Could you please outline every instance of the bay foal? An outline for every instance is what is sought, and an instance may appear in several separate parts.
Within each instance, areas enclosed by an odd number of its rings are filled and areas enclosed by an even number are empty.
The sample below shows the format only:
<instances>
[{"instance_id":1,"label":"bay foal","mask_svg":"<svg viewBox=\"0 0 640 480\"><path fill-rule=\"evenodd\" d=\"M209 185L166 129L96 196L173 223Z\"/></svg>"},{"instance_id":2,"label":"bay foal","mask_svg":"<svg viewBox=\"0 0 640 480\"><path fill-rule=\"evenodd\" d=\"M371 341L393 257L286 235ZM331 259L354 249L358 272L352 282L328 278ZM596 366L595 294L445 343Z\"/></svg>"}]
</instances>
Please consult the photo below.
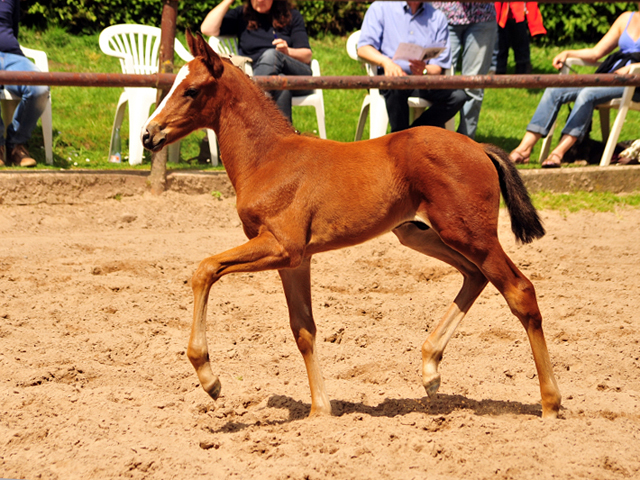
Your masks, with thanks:
<instances>
[{"instance_id":1,"label":"bay foal","mask_svg":"<svg viewBox=\"0 0 640 480\"><path fill-rule=\"evenodd\" d=\"M534 287L507 256L498 241L497 228L501 190L510 215L513 232L520 241L529 242L545 233L517 171L503 151L491 145L481 145L461 135L433 127L415 128L368 141L344 143L300 136L278 112L270 100L240 69L218 56L200 36L186 35L194 60L182 67L169 94L146 123L142 135L144 146L154 152L204 126L216 132L224 165L237 194L237 210L249 242L201 261L193 277L194 315L187 353L204 390L215 400L220 394L221 383L211 368L206 338L206 313L210 289L217 280L229 273L278 269L289 309L291 329L306 366L311 390L311 415L330 414L331 410L316 352L316 326L312 315L310 261L315 253L351 246L392 231L403 245L452 265L463 274L463 284L452 305L422 346L422 381L429 397L434 397L441 383L438 367L447 344L458 325L489 280L497 288L524 327L529 338L540 383L543 417L557 417L561 399L545 342Z\"/></svg>"}]
</instances>

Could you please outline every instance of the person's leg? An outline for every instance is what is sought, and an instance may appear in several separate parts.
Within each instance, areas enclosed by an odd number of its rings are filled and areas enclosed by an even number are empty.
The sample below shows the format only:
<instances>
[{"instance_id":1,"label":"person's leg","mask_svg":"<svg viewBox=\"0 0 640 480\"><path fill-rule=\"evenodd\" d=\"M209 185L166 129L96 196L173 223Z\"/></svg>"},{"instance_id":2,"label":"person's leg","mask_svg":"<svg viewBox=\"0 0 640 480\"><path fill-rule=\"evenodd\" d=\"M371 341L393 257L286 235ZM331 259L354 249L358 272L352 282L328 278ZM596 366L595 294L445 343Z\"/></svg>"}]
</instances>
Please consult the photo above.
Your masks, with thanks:
<instances>
[{"instance_id":1,"label":"person's leg","mask_svg":"<svg viewBox=\"0 0 640 480\"><path fill-rule=\"evenodd\" d=\"M461 89L451 90L439 90L420 90L417 92L419 96L431 102L432 106L427 109L412 123L411 127L422 126L436 126L444 128L447 121L454 117L468 99L465 91Z\"/></svg>"},{"instance_id":2,"label":"person's leg","mask_svg":"<svg viewBox=\"0 0 640 480\"><path fill-rule=\"evenodd\" d=\"M595 105L608 102L613 99L621 97L625 87L588 87L580 90L575 99L575 103L564 127L562 131L562 136L557 146L549 155L547 159L543 162L542 166L546 168L551 167L559 167L567 151L580 139L584 137L588 133Z\"/></svg>"},{"instance_id":3,"label":"person's leg","mask_svg":"<svg viewBox=\"0 0 640 480\"><path fill-rule=\"evenodd\" d=\"M525 134L519 145L510 153L509 157L514 163L521 164L528 163L532 151L539 139L548 135L562 105L571 101L575 100L580 90L579 88L547 88L544 93L528 126Z\"/></svg>"},{"instance_id":4,"label":"person's leg","mask_svg":"<svg viewBox=\"0 0 640 480\"><path fill-rule=\"evenodd\" d=\"M527 131L538 133L542 137L546 137L554 123L561 108L564 104L575 101L582 89L577 87L570 87L566 88L546 88L530 122L527 127Z\"/></svg>"},{"instance_id":5,"label":"person's leg","mask_svg":"<svg viewBox=\"0 0 640 480\"><path fill-rule=\"evenodd\" d=\"M621 98L625 87L587 87L581 89L575 99L574 105L562 131L562 135L570 135L581 139L588 131L590 122L591 122L595 105L608 102L613 99Z\"/></svg>"},{"instance_id":6,"label":"person's leg","mask_svg":"<svg viewBox=\"0 0 640 480\"><path fill-rule=\"evenodd\" d=\"M409 128L409 107L407 101L409 97L418 93L417 91L407 90L380 90L380 92L384 97L392 133Z\"/></svg>"},{"instance_id":7,"label":"person's leg","mask_svg":"<svg viewBox=\"0 0 640 480\"><path fill-rule=\"evenodd\" d=\"M496 74L506 74L507 70L508 59L509 49L508 37L508 33L506 28L498 27L498 34L496 62Z\"/></svg>"},{"instance_id":8,"label":"person's leg","mask_svg":"<svg viewBox=\"0 0 640 480\"><path fill-rule=\"evenodd\" d=\"M542 163L542 168L557 168L561 166L562 160L564 156L571 147L577 142L578 139L579 138L571 135L563 135L555 149L554 149Z\"/></svg>"},{"instance_id":9,"label":"person's leg","mask_svg":"<svg viewBox=\"0 0 640 480\"><path fill-rule=\"evenodd\" d=\"M514 19L511 31L511 45L513 49L516 68L515 69L515 74L530 74L532 69L530 57L530 36L526 20L517 24Z\"/></svg>"},{"instance_id":10,"label":"person's leg","mask_svg":"<svg viewBox=\"0 0 640 480\"><path fill-rule=\"evenodd\" d=\"M45 108L49 97L49 86L16 85L5 85L4 88L15 96L21 97L21 101L16 109L12 123L7 128L8 143L17 144L24 144L29 140L30 136ZM24 56L5 53L3 55L3 66L2 70L9 71L20 71L39 72L40 70L28 59Z\"/></svg>"},{"instance_id":11,"label":"person's leg","mask_svg":"<svg viewBox=\"0 0 640 480\"><path fill-rule=\"evenodd\" d=\"M7 134L5 140L7 155L14 163L23 166L35 166L35 162L31 157L25 146L46 106L49 98L49 86L15 85L5 85L5 89L14 95L22 98L16 109L12 122L7 128ZM40 71L30 60L23 56L5 53L3 57L3 70L10 71L29 71L36 72Z\"/></svg>"},{"instance_id":12,"label":"person's leg","mask_svg":"<svg viewBox=\"0 0 640 480\"><path fill-rule=\"evenodd\" d=\"M274 49L270 49L265 51L253 65L254 76L293 75L312 75L310 66L303 63L285 54ZM289 90L275 90L269 92L279 109L287 119L291 122L291 100L293 91ZM309 94L310 91L299 91L299 95Z\"/></svg>"},{"instance_id":13,"label":"person's leg","mask_svg":"<svg viewBox=\"0 0 640 480\"><path fill-rule=\"evenodd\" d=\"M451 51L451 66L452 70L455 74L459 61L460 56L462 52L462 42L465 25L448 25L449 34L449 38Z\"/></svg>"},{"instance_id":14,"label":"person's leg","mask_svg":"<svg viewBox=\"0 0 640 480\"><path fill-rule=\"evenodd\" d=\"M527 127L527 131L517 148L512 151L510 155L511 160L517 163L528 163L529 158L533 148L539 139L547 136L557 117L560 108L566 103L575 100L580 92L581 88L547 88L544 92L542 97L530 122Z\"/></svg>"},{"instance_id":15,"label":"person's leg","mask_svg":"<svg viewBox=\"0 0 640 480\"><path fill-rule=\"evenodd\" d=\"M497 33L497 24L495 20L471 24L465 26L463 39L462 68L462 75L487 75L491 62L492 51L494 47ZM477 126L483 99L484 89L464 89L469 98L465 103L460 113L460 121L458 132L474 139L476 134Z\"/></svg>"}]
</instances>

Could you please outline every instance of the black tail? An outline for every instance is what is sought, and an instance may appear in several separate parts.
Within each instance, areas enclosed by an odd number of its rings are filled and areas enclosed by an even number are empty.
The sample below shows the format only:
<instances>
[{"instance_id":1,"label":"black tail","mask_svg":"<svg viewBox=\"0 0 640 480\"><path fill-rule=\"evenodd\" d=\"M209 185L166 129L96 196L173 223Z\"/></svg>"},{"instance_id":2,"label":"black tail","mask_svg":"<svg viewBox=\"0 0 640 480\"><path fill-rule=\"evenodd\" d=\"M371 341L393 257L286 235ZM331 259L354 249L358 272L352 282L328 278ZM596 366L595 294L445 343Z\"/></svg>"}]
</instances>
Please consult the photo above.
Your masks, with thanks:
<instances>
[{"instance_id":1,"label":"black tail","mask_svg":"<svg viewBox=\"0 0 640 480\"><path fill-rule=\"evenodd\" d=\"M536 239L541 238L546 233L538 214L530 199L528 192L515 166L509 158L507 153L498 147L490 144L482 144L485 152L493 162L498 172L501 191L510 215L512 230L518 240L523 243L529 243Z\"/></svg>"}]
</instances>

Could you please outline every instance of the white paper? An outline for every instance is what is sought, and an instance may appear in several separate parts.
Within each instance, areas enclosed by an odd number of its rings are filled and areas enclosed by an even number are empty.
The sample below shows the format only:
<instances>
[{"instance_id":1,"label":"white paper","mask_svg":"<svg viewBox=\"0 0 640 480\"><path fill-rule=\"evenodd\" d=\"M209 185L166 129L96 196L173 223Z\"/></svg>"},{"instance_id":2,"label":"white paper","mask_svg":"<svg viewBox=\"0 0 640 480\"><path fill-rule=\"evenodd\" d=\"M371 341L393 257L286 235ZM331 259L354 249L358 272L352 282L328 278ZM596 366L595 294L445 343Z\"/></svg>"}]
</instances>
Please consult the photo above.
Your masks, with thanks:
<instances>
[{"instance_id":1,"label":"white paper","mask_svg":"<svg viewBox=\"0 0 640 480\"><path fill-rule=\"evenodd\" d=\"M438 56L445 48L441 46L422 47L415 44L401 42L399 45L392 59L393 60L420 60L424 61Z\"/></svg>"}]
</instances>

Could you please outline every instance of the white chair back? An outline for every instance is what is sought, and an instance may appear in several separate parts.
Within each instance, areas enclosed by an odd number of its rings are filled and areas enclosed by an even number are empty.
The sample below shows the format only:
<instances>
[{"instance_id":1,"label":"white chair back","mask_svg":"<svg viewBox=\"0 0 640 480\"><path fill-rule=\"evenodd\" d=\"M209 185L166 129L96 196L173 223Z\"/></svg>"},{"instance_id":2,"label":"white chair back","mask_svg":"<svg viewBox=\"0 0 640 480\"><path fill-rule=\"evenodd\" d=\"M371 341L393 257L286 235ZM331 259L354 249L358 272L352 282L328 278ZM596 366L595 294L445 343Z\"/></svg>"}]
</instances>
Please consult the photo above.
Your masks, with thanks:
<instances>
[{"instance_id":1,"label":"white chair back","mask_svg":"<svg viewBox=\"0 0 640 480\"><path fill-rule=\"evenodd\" d=\"M123 74L154 74L158 72L161 35L161 29L157 27L134 24L123 24L106 27L99 36L99 45L103 53L119 58ZM125 106L129 104L129 164L134 165L142 163L144 150L140 138L140 131L149 114L149 110L156 100L156 89L151 87L125 87L117 105L109 149L110 153L114 142L116 129L121 127L124 116ZM174 47L175 52L183 61L189 61L194 58L179 41L175 38ZM169 146L169 161L176 163L179 159L179 142Z\"/></svg>"},{"instance_id":2,"label":"white chair back","mask_svg":"<svg viewBox=\"0 0 640 480\"><path fill-rule=\"evenodd\" d=\"M123 73L132 74L153 74L158 72L161 29L157 27L133 24L124 24L107 27L99 35L99 44L101 49L105 54L119 58ZM176 38L174 45L175 53L182 59L189 62L193 57Z\"/></svg>"}]
</instances>

